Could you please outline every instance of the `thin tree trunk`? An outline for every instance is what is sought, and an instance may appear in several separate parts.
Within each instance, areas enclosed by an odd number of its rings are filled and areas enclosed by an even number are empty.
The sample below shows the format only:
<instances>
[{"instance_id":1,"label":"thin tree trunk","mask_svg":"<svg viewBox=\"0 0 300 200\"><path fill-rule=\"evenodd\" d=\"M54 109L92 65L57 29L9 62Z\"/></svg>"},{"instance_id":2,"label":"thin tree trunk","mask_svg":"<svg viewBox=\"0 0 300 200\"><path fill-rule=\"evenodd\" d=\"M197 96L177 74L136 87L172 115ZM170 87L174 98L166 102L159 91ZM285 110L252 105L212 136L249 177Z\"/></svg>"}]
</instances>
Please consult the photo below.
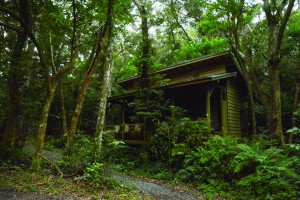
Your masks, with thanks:
<instances>
[{"instance_id":1,"label":"thin tree trunk","mask_svg":"<svg viewBox=\"0 0 300 200\"><path fill-rule=\"evenodd\" d=\"M176 11L175 6L175 2L173 1L171 1L171 6L170 6L172 10L172 14L175 21L177 25L183 32L186 37L189 41L193 41L192 40L182 25L179 21L178 16L178 11Z\"/></svg>"},{"instance_id":2,"label":"thin tree trunk","mask_svg":"<svg viewBox=\"0 0 300 200\"><path fill-rule=\"evenodd\" d=\"M103 44L105 40L107 33L107 32L109 17L108 17L104 27L100 27L101 32L99 33L99 37L97 47L97 49L94 56L93 61L86 75L82 86L81 86L73 114L71 120L68 134L67 138L66 149L66 154L69 155L71 154L71 149L73 145L74 139L78 124L79 119L82 109L84 101L86 96L87 90L88 89L92 79L92 77L95 72L98 65L100 61L100 57L103 50ZM108 6L108 14L109 12L109 7L111 6ZM109 3L112 0L108 0Z\"/></svg>"},{"instance_id":3,"label":"thin tree trunk","mask_svg":"<svg viewBox=\"0 0 300 200\"><path fill-rule=\"evenodd\" d=\"M295 93L293 107L293 114L294 116L294 114L297 110L299 105L299 101L300 87L300 79L298 80L297 80L295 89ZM296 121L296 117L293 116L292 118L292 127L296 127L297 126Z\"/></svg>"},{"instance_id":4,"label":"thin tree trunk","mask_svg":"<svg viewBox=\"0 0 300 200\"><path fill-rule=\"evenodd\" d=\"M113 69L113 64L111 60L111 55L106 59L106 63L103 65L106 65L103 73L104 73L102 85L100 95L99 94L100 100L98 110L97 125L96 123L95 138L96 143L95 146L96 147L95 154L95 158L97 158L97 156L101 154L102 145L103 137L103 133L105 126L105 120L107 103L107 99L111 89L111 82L112 76L111 78L111 73Z\"/></svg>"},{"instance_id":5,"label":"thin tree trunk","mask_svg":"<svg viewBox=\"0 0 300 200\"><path fill-rule=\"evenodd\" d=\"M142 22L142 27L141 25L142 31L142 39L143 43L142 52L142 59L141 78L141 87L142 89L147 88L149 88L150 84L149 72L150 72L149 60L150 58L150 51L149 32L148 21L147 14L148 14L145 8L145 6L141 4L138 0L133 0L134 3L137 7L139 11Z\"/></svg>"},{"instance_id":6,"label":"thin tree trunk","mask_svg":"<svg viewBox=\"0 0 300 200\"><path fill-rule=\"evenodd\" d=\"M105 120L107 103L107 99L111 89L111 81L112 77L111 75L113 68L112 54L113 24L113 6L114 0L109 0L108 15L108 33L107 38L106 51L108 54L105 59L105 62L103 66L102 75L103 75L102 79L100 95L99 94L100 100L98 110L98 114L96 127L95 134L95 159L101 154L102 143L103 133L105 126Z\"/></svg>"},{"instance_id":7,"label":"thin tree trunk","mask_svg":"<svg viewBox=\"0 0 300 200\"><path fill-rule=\"evenodd\" d=\"M272 126L271 133L274 133L279 136L280 139L282 144L286 143L285 142L284 136L283 134L282 123L281 104L281 93L279 76L279 72L278 68L274 70L274 72L273 81L271 81L271 85L272 85L274 90L273 95L274 93L273 100L273 112L272 114L273 116L271 120L272 120Z\"/></svg>"},{"instance_id":8,"label":"thin tree trunk","mask_svg":"<svg viewBox=\"0 0 300 200\"><path fill-rule=\"evenodd\" d=\"M62 120L62 124L63 132L64 136L67 136L68 133L67 122L65 107L64 95L62 85L61 86L62 82L60 80L59 86L59 90L61 102L61 110Z\"/></svg>"},{"instance_id":9,"label":"thin tree trunk","mask_svg":"<svg viewBox=\"0 0 300 200\"><path fill-rule=\"evenodd\" d=\"M31 168L35 170L39 170L40 168L41 163L43 154L43 149L45 136L47 125L47 123L49 112L53 98L55 93L55 89L56 89L58 83L53 83L51 88L50 93L47 94L47 97L45 102L43 106L41 119L39 125L38 133L36 137L35 148L35 155L32 162L31 167Z\"/></svg>"},{"instance_id":10,"label":"thin tree trunk","mask_svg":"<svg viewBox=\"0 0 300 200\"><path fill-rule=\"evenodd\" d=\"M292 117L292 127L297 127L297 125L296 120L297 122L296 116L294 116L294 114L297 110L299 105L299 101L300 87L300 80L298 76L297 78L295 90L295 93L293 106ZM289 135L289 143L290 145L293 141L293 135L292 131Z\"/></svg>"},{"instance_id":11,"label":"thin tree trunk","mask_svg":"<svg viewBox=\"0 0 300 200\"><path fill-rule=\"evenodd\" d=\"M75 0L72 1L73 13L73 35L71 43L71 51L70 60L67 66L56 73L55 66L52 66L54 70L52 73L55 75L52 81L49 72L48 67L45 61L45 55L42 49L34 35L28 27L26 27L28 32L31 39L38 51L39 56L41 65L44 70L45 78L47 86L47 96L43 107L41 119L38 132L36 138L35 155L32 161L31 168L35 170L39 170L41 165L43 150L45 136L50 107L57 87L63 76L69 72L74 66L78 51L76 44L76 12L75 14L76 9Z\"/></svg>"},{"instance_id":12,"label":"thin tree trunk","mask_svg":"<svg viewBox=\"0 0 300 200\"><path fill-rule=\"evenodd\" d=\"M241 69L240 70L245 80L248 91L249 96L250 100L250 104L252 123L251 122L252 130L252 137L255 138L256 138L257 134L257 125L255 111L255 107L253 91L252 86L250 83L250 79L247 69L245 58L243 58L243 56L233 44L231 40L231 50L235 57L236 61ZM248 62L252 62L251 55L248 55ZM237 40L237 37L234 39Z\"/></svg>"},{"instance_id":13,"label":"thin tree trunk","mask_svg":"<svg viewBox=\"0 0 300 200\"><path fill-rule=\"evenodd\" d=\"M62 81L59 81L59 92L61 103L61 113L62 121L63 135L67 136L67 131L68 133L67 127L66 114L65 109L64 98L62 86ZM52 66L52 70L55 76L56 74L57 76L57 68L55 64L54 58L54 54L52 44L52 36L51 31L49 35L50 48L51 60Z\"/></svg>"},{"instance_id":14,"label":"thin tree trunk","mask_svg":"<svg viewBox=\"0 0 300 200\"><path fill-rule=\"evenodd\" d=\"M257 125L256 127L257 122L256 122L255 107L254 109L255 105L254 101L253 92L251 86L248 86L249 93L250 103L251 109L251 113L252 123L251 121L252 129L252 137L255 138L257 137Z\"/></svg>"},{"instance_id":15,"label":"thin tree trunk","mask_svg":"<svg viewBox=\"0 0 300 200\"><path fill-rule=\"evenodd\" d=\"M150 90L149 92L150 84L150 46L149 35L148 16L147 18L148 13L146 10L145 6L141 4L139 0L133 0L134 3L137 7L139 11L141 20L142 22L141 26L142 32L142 60L140 73L141 75L140 83L141 89L142 98L144 99L145 103L146 111L149 112L149 108ZM147 132L151 131L149 130L150 120L146 117L144 117L144 121L145 131Z\"/></svg>"}]
</instances>

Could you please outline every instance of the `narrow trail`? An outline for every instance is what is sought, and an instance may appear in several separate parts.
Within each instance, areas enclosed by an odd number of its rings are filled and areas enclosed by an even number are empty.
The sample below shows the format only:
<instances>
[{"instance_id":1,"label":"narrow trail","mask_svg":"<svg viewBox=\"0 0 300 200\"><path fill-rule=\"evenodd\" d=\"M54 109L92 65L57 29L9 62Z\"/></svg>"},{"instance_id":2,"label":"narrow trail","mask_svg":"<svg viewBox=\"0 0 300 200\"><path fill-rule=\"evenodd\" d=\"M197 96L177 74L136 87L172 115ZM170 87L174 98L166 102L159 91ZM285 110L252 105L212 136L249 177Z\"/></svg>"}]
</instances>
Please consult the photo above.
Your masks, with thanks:
<instances>
[{"instance_id":1,"label":"narrow trail","mask_svg":"<svg viewBox=\"0 0 300 200\"><path fill-rule=\"evenodd\" d=\"M125 187L130 189L135 190L141 193L146 193L150 195L152 199L157 200L198 200L205 199L204 195L198 192L193 191L193 192L185 187L176 186L172 186L166 182L163 182L155 180L140 178L136 178L122 173L117 171L112 170L111 172L110 169L107 175L112 178ZM60 195L55 196L51 195L47 196L36 193L29 193L19 192L15 190L0 190L0 199L3 200L25 200L33 199L42 200L46 199L50 200L54 199L69 200L77 199L77 198ZM62 157L62 152L55 152L44 150L44 156L53 163L57 163ZM30 155L34 153L34 147L29 145L23 150L28 152Z\"/></svg>"},{"instance_id":2,"label":"narrow trail","mask_svg":"<svg viewBox=\"0 0 300 200\"><path fill-rule=\"evenodd\" d=\"M120 174L116 173L118 174L113 174L112 177L114 179L121 184L122 184L126 187L142 192L147 193L151 195L153 199L158 200L194 200L205 199L203 195L199 194L197 195L190 193L187 191L180 191L174 187L168 185L163 183L158 183L150 181L134 178L126 175Z\"/></svg>"}]
</instances>

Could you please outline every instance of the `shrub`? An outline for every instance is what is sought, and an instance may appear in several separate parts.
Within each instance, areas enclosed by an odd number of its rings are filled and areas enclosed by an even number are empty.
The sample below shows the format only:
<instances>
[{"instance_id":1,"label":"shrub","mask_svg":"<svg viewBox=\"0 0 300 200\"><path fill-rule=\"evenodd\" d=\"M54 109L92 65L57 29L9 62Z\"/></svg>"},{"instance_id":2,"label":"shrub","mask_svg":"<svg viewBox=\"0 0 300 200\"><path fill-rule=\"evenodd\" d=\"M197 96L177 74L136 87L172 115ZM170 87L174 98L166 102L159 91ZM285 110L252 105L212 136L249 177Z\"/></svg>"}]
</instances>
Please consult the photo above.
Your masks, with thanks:
<instances>
[{"instance_id":1,"label":"shrub","mask_svg":"<svg viewBox=\"0 0 300 200\"><path fill-rule=\"evenodd\" d=\"M185 174L189 174L189 177L183 177L184 179L188 179L192 181L207 183L209 179L219 179L231 182L232 177L232 173L229 167L229 161L236 155L235 148L237 144L237 139L231 137L211 136L206 143L205 141L204 146L196 147L191 153L186 156L184 162L185 168L179 173Z\"/></svg>"},{"instance_id":2,"label":"shrub","mask_svg":"<svg viewBox=\"0 0 300 200\"><path fill-rule=\"evenodd\" d=\"M72 152L71 156L64 156L58 163L59 165L65 173L75 173L81 171L91 163L93 163L94 144L93 140L94 139L89 136L82 134L78 133L75 138L73 147L72 148Z\"/></svg>"},{"instance_id":3,"label":"shrub","mask_svg":"<svg viewBox=\"0 0 300 200\"><path fill-rule=\"evenodd\" d=\"M94 188L100 188L113 187L117 185L117 183L111 178L106 177L104 171L103 164L99 163L93 163L93 164L87 167L86 168L83 175L77 178L77 180L82 181L86 184L91 186Z\"/></svg>"},{"instance_id":4,"label":"shrub","mask_svg":"<svg viewBox=\"0 0 300 200\"><path fill-rule=\"evenodd\" d=\"M261 140L248 143L241 143L237 138L213 136L202 146L197 147L185 157L185 164L184 169L180 170L177 176L183 180L191 181L199 185L200 188L206 192L216 194L224 194L224 192L230 193L232 198L241 199L292 199L299 196L300 183L299 172L300 165L299 154L299 150L298 146L286 145L282 147L274 147L266 145L268 143Z\"/></svg>"},{"instance_id":5,"label":"shrub","mask_svg":"<svg viewBox=\"0 0 300 200\"><path fill-rule=\"evenodd\" d=\"M192 120L184 116L185 111L178 107L174 106L170 106L170 110L173 114L173 116L166 119L166 121L157 124L158 127L156 131L156 134L152 136L151 141L151 153L155 160L161 160L168 161L172 163L181 163L181 160L183 160L185 155L190 152L194 142L202 142L206 140L210 132L207 126L207 120L205 119Z\"/></svg>"}]
</instances>

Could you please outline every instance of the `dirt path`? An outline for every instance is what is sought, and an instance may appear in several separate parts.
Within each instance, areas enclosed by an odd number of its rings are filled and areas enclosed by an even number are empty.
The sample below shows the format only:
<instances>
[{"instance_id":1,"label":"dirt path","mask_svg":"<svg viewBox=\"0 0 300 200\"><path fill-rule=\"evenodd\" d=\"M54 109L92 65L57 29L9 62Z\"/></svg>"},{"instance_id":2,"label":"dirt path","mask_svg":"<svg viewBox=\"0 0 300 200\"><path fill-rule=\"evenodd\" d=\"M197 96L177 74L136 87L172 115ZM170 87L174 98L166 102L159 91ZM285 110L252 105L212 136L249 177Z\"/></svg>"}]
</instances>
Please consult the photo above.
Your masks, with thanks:
<instances>
[{"instance_id":1,"label":"dirt path","mask_svg":"<svg viewBox=\"0 0 300 200\"><path fill-rule=\"evenodd\" d=\"M0 199L3 200L75 200L75 198L64 196L66 195L50 195L40 194L37 192L19 192L15 190L11 189L4 189L6 190L0 189Z\"/></svg>"},{"instance_id":2,"label":"dirt path","mask_svg":"<svg viewBox=\"0 0 300 200\"><path fill-rule=\"evenodd\" d=\"M168 183L150 179L139 178L135 178L122 174L118 172L115 172L111 175L107 175L114 179L125 187L136 191L142 194L146 194L146 196L150 195L152 199L157 200L196 200L205 199L203 195L184 186L172 186ZM33 200L31 199L40 200L75 200L79 199L82 200L86 199L87 200L92 198L81 196L76 196L76 193L67 195L63 194L55 195L49 195L44 193L34 192L20 192L14 189L0 189L0 200ZM97 197L100 199L103 199L101 197Z\"/></svg>"},{"instance_id":3,"label":"dirt path","mask_svg":"<svg viewBox=\"0 0 300 200\"><path fill-rule=\"evenodd\" d=\"M136 178L117 172L113 170L106 174L111 177L121 184L125 187L130 189L135 190L141 193L145 193L151 195L152 199L157 200L194 200L205 199L203 194L201 194L198 192L191 190L184 186L172 186L166 182L142 178ZM29 200L33 199L38 200L65 200L89 199L91 198L74 197L72 194L72 197L64 195L49 195L41 194L38 192L19 192L15 190L11 189L0 189L0 200ZM49 160L54 163L55 163L62 158L62 152L56 152L44 151L44 156ZM27 148L26 151L33 154L33 147L31 148Z\"/></svg>"},{"instance_id":4,"label":"dirt path","mask_svg":"<svg viewBox=\"0 0 300 200\"><path fill-rule=\"evenodd\" d=\"M157 182L153 182L153 180L144 180L138 179L124 175L120 174L115 174L111 176L118 182L126 187L136 190L140 192L147 193L151 195L153 199L158 200L193 200L206 199L200 194L194 194L196 193L190 191L185 188L176 188L165 183Z\"/></svg>"}]
</instances>

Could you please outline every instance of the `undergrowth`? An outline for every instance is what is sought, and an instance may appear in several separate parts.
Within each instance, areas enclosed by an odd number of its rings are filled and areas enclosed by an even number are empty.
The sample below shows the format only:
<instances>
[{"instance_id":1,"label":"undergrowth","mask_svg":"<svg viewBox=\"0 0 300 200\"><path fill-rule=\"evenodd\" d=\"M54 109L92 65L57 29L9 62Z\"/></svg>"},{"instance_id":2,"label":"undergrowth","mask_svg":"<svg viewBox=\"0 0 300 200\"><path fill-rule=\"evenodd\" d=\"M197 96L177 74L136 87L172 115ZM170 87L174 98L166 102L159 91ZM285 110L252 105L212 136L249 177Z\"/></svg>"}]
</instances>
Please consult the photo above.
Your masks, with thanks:
<instances>
[{"instance_id":1,"label":"undergrowth","mask_svg":"<svg viewBox=\"0 0 300 200\"><path fill-rule=\"evenodd\" d=\"M34 152L34 148L30 146L27 146L22 149L13 151L6 158L1 158L0 167L0 190L6 190L27 193L34 193L41 196L48 195L59 198L86 199L151 199L149 195L139 193L129 188L126 188L118 184L114 179L110 178L109 171L107 164L103 164L100 159L96 160L92 159L93 146L91 145L93 141L91 137L80 134L76 137L74 145L73 156L61 156L62 149L57 149L57 146L53 140L45 145L46 146L44 156L49 158L43 162L41 171L33 171L30 169L31 157ZM58 168L62 173L58 173ZM30 141L28 144L32 144ZM28 151L25 149L31 149Z\"/></svg>"},{"instance_id":2,"label":"undergrowth","mask_svg":"<svg viewBox=\"0 0 300 200\"><path fill-rule=\"evenodd\" d=\"M278 142L261 138L254 140L246 140L239 138L213 135L208 137L200 144L195 145L187 150L183 154L171 154L170 159L161 157L159 161L153 157L153 150L158 154L169 152L164 149L155 149L151 144L142 148L126 147L122 147L123 153L119 159L116 155L113 160L118 169L131 174L166 180L173 183L183 182L192 184L200 190L205 192L208 199L213 199L217 196L230 199L297 199L300 195L300 144L290 144L278 146ZM177 148L175 141L171 147ZM179 164L175 165L173 160L177 160Z\"/></svg>"}]
</instances>

